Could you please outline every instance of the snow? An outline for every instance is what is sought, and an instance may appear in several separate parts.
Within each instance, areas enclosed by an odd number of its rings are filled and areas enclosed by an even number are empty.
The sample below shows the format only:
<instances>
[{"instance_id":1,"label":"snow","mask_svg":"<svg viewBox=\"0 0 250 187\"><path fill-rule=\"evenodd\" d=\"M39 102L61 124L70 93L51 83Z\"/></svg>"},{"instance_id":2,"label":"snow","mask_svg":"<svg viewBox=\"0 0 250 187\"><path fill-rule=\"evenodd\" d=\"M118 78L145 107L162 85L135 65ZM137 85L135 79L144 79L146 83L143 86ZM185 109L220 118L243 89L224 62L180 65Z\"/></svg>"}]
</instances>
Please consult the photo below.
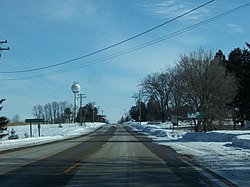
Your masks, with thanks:
<instances>
[{"instance_id":1,"label":"snow","mask_svg":"<svg viewBox=\"0 0 250 187\"><path fill-rule=\"evenodd\" d=\"M158 125L142 123L142 125L138 124L140 123L130 122L126 125L130 125L134 131L139 131L143 133L152 138L156 143L171 147L181 154L191 155L194 160L200 164L210 169L216 173L222 176L235 184L239 186L249 186L250 182L250 130L238 131L213 131L205 133L200 133L190 132L182 130L172 130L172 126L170 122L159 124ZM185 123L180 125L185 126Z\"/></svg>"},{"instance_id":2,"label":"snow","mask_svg":"<svg viewBox=\"0 0 250 187\"><path fill-rule=\"evenodd\" d=\"M25 135L30 135L30 125L14 126L10 126L8 127L9 135L12 129L12 127L15 131L15 134L19 136L19 139L13 140L7 140L7 138L0 140L0 151L30 146L42 144L65 139L75 137L82 135L87 134L94 131L100 127L104 125L104 123L86 123L85 125L81 126L80 125L75 123L76 124L63 124L59 126L58 124L51 124L41 125L41 130L40 128L41 135L39 138L38 134L38 125L32 125L32 136L34 137L29 137L25 138Z\"/></svg>"},{"instance_id":3,"label":"snow","mask_svg":"<svg viewBox=\"0 0 250 187\"><path fill-rule=\"evenodd\" d=\"M241 136L237 136L233 138L233 145L240 147L241 147L245 148L250 149L250 135L239 135Z\"/></svg>"}]
</instances>

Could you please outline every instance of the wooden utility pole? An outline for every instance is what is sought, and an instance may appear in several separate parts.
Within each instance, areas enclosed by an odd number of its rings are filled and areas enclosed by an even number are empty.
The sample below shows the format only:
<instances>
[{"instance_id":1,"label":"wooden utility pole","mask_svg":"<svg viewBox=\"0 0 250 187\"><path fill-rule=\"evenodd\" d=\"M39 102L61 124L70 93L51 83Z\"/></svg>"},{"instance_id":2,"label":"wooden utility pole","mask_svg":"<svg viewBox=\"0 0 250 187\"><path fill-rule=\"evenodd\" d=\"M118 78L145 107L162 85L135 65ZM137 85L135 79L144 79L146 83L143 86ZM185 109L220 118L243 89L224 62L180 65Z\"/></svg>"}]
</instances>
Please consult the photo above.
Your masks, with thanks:
<instances>
[{"instance_id":1,"label":"wooden utility pole","mask_svg":"<svg viewBox=\"0 0 250 187\"><path fill-rule=\"evenodd\" d=\"M139 90L139 117L140 119L139 120L141 126L142 117L141 104L141 90Z\"/></svg>"},{"instance_id":2,"label":"wooden utility pole","mask_svg":"<svg viewBox=\"0 0 250 187\"><path fill-rule=\"evenodd\" d=\"M92 118L94 124L95 120L95 115L94 111L95 107L94 108L95 102L93 102L92 104L93 114L92 112L93 117L92 115L93 120Z\"/></svg>"},{"instance_id":3,"label":"wooden utility pole","mask_svg":"<svg viewBox=\"0 0 250 187\"><path fill-rule=\"evenodd\" d=\"M10 49L9 47L0 47L0 58L1 56L1 51L7 50L11 50ZM7 40L3 40L5 41L0 41L0 45L7 43Z\"/></svg>"}]
</instances>

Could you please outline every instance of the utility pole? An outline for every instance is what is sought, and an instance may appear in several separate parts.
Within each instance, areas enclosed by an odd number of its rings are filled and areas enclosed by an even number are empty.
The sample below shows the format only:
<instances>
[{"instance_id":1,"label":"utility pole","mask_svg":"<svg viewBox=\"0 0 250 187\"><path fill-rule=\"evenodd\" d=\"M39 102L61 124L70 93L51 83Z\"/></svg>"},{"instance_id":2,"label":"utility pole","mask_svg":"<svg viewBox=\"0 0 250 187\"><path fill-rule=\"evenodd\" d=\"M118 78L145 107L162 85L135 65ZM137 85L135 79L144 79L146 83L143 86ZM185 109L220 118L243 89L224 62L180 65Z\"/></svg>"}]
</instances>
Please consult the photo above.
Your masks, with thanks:
<instances>
[{"instance_id":1,"label":"utility pole","mask_svg":"<svg viewBox=\"0 0 250 187\"><path fill-rule=\"evenodd\" d=\"M0 47L0 58L1 56L1 51L6 50L10 50L10 48L8 47ZM7 43L7 40L3 40L5 41L0 41L0 45Z\"/></svg>"},{"instance_id":2,"label":"utility pole","mask_svg":"<svg viewBox=\"0 0 250 187\"><path fill-rule=\"evenodd\" d=\"M95 102L93 102L92 104L93 114L92 112L93 117L92 115L93 120L93 124L95 120L94 119L94 114L95 116L94 110L94 106Z\"/></svg>"},{"instance_id":3,"label":"utility pole","mask_svg":"<svg viewBox=\"0 0 250 187\"><path fill-rule=\"evenodd\" d=\"M105 122L105 119L103 113L104 112L102 108L101 113L102 111L101 119L102 117L102 122Z\"/></svg>"},{"instance_id":4,"label":"utility pole","mask_svg":"<svg viewBox=\"0 0 250 187\"><path fill-rule=\"evenodd\" d=\"M101 108L99 105L97 108L97 110L98 122L100 122L100 118L99 111Z\"/></svg>"},{"instance_id":5,"label":"utility pole","mask_svg":"<svg viewBox=\"0 0 250 187\"><path fill-rule=\"evenodd\" d=\"M141 95L141 90L139 90L139 94L137 96L137 94L132 97L132 98L136 99L136 102L139 102L139 117L138 117L140 125L141 125L142 112L141 107L141 97L142 93Z\"/></svg>"},{"instance_id":6,"label":"utility pole","mask_svg":"<svg viewBox=\"0 0 250 187\"><path fill-rule=\"evenodd\" d=\"M82 109L82 102L83 98L86 98L85 94L78 94L78 98L80 98L80 126L82 126L82 120L83 116L82 111L83 107Z\"/></svg>"},{"instance_id":7,"label":"utility pole","mask_svg":"<svg viewBox=\"0 0 250 187\"><path fill-rule=\"evenodd\" d=\"M127 113L125 108L124 110L125 114L125 123L127 118Z\"/></svg>"},{"instance_id":8,"label":"utility pole","mask_svg":"<svg viewBox=\"0 0 250 187\"><path fill-rule=\"evenodd\" d=\"M142 113L141 108L141 90L139 90L139 116L140 120L139 118L140 124L141 126L141 117Z\"/></svg>"}]
</instances>

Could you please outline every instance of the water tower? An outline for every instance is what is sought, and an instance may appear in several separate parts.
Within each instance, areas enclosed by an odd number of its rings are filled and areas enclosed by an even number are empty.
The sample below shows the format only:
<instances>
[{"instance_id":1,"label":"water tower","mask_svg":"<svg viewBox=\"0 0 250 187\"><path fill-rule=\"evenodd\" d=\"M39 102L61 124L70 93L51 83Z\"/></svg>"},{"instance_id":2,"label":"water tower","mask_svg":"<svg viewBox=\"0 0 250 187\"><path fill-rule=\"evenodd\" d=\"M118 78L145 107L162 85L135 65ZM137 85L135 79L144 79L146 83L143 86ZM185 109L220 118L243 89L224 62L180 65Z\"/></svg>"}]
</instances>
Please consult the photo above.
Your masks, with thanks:
<instances>
[{"instance_id":1,"label":"water tower","mask_svg":"<svg viewBox=\"0 0 250 187\"><path fill-rule=\"evenodd\" d=\"M79 93L81 88L80 87L80 86L78 82L74 82L72 86L71 85L71 89L74 95L74 112L73 110L74 122L77 115L77 94Z\"/></svg>"}]
</instances>

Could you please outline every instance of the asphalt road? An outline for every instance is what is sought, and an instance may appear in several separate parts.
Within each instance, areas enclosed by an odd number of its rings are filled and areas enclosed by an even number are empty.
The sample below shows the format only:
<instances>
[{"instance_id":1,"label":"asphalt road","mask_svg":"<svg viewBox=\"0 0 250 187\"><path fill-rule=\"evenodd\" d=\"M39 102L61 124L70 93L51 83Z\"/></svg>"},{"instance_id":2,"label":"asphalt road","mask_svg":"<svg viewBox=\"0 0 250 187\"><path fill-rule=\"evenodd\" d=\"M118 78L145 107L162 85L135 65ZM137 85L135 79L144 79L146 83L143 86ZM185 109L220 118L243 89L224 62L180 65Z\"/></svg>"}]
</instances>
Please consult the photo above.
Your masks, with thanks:
<instances>
[{"instance_id":1,"label":"asphalt road","mask_svg":"<svg viewBox=\"0 0 250 187\"><path fill-rule=\"evenodd\" d=\"M111 187L116 186L150 186L154 187L165 186L236 186L207 169L200 166L190 158L186 156L178 154L170 148L152 143L151 139L132 131L128 127L124 127L120 125L114 126L107 125L95 132L86 136L43 145L24 148L15 150L0 152L0 186L32 186L36 187L41 186L101 186L107 186Z\"/></svg>"}]
</instances>

